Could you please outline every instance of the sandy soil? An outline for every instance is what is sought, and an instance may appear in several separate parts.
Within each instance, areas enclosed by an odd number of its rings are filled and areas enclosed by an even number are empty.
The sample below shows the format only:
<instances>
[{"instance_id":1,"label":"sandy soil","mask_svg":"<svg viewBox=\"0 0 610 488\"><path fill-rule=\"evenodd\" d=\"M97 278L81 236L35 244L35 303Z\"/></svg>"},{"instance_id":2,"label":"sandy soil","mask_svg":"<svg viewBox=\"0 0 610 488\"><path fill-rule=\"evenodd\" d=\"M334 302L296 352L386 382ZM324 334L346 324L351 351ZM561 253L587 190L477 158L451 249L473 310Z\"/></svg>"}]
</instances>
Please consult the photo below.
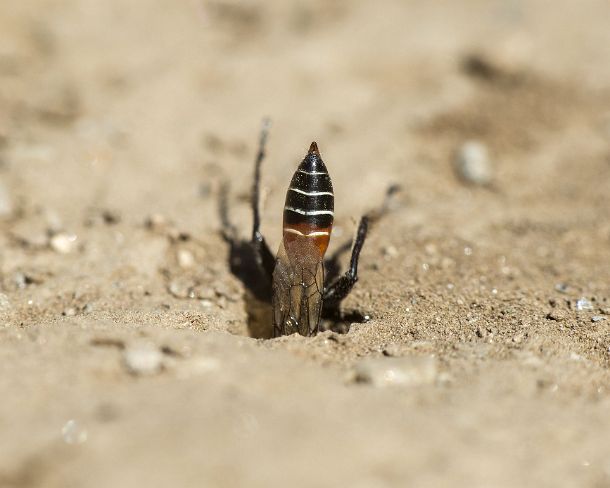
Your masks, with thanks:
<instances>
[{"instance_id":1,"label":"sandy soil","mask_svg":"<svg viewBox=\"0 0 610 488\"><path fill-rule=\"evenodd\" d=\"M380 1L130 0L20 0L0 5L0 487L380 487L399 486L514 487L610 487L610 6L606 0ZM263 229L275 250L279 242L282 203L289 178L313 139L318 142L335 186L336 229L330 252L352 235L357 217L379 204L388 184L402 185L395 210L374 228L362 253L360 281L344 307L372 316L367 323L354 323L345 334L327 331L313 338L254 339L248 335L248 291L231 271L217 208L221 182L230 181L229 216L245 239L250 231L249 193L258 129L265 114L274 120L263 175L265 191ZM456 152L471 139L488 148L491 184L466 184L452 166Z\"/></svg>"}]
</instances>

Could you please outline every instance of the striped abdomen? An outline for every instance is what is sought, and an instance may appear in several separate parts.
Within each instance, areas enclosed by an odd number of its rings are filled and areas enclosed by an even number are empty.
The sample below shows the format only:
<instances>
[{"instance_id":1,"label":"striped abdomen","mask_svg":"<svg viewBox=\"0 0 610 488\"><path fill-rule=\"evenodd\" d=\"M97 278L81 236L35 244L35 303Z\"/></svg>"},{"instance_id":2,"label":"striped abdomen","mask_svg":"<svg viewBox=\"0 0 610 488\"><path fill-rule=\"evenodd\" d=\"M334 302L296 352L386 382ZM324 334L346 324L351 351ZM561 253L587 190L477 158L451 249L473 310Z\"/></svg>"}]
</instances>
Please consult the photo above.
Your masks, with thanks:
<instances>
[{"instance_id":1,"label":"striped abdomen","mask_svg":"<svg viewBox=\"0 0 610 488\"><path fill-rule=\"evenodd\" d=\"M334 197L331 179L318 151L317 144L313 141L308 153L293 176L286 197L283 219L283 237L286 248L291 248L290 244L296 240L305 239L311 240L316 246L322 258L328 246L334 217Z\"/></svg>"}]
</instances>

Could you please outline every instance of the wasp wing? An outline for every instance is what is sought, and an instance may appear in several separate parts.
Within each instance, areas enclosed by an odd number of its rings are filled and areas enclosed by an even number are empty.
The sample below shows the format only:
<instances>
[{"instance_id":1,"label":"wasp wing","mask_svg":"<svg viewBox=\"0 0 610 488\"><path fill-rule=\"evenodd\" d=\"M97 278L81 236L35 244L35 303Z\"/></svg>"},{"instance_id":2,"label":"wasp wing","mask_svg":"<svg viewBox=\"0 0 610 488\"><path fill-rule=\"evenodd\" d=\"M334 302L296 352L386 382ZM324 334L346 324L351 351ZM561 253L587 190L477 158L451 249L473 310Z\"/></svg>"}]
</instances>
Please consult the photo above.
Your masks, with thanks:
<instances>
[{"instance_id":1,"label":"wasp wing","mask_svg":"<svg viewBox=\"0 0 610 488\"><path fill-rule=\"evenodd\" d=\"M273 320L274 336L289 335L296 332L305 336L315 335L318 331L322 307L322 297L324 278L323 263L318 249L310 239L305 238L292 241L287 249L283 241L280 245L273 275Z\"/></svg>"}]
</instances>

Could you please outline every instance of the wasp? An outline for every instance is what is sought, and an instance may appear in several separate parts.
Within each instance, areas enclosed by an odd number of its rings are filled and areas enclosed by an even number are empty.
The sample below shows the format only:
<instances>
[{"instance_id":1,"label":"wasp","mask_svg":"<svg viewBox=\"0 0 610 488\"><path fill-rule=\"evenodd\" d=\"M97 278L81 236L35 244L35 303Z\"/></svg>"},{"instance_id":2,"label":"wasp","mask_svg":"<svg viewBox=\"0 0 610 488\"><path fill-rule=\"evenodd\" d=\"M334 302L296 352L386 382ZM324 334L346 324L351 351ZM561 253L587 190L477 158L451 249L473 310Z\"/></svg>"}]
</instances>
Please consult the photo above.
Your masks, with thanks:
<instances>
[{"instance_id":1,"label":"wasp","mask_svg":"<svg viewBox=\"0 0 610 488\"><path fill-rule=\"evenodd\" d=\"M334 193L331 179L316 142L312 142L307 153L292 177L287 191L283 213L282 239L275 258L260 230L260 192L261 168L264 158L269 126L266 122L261 131L255 164L251 200L253 219L252 235L249 241L236 240L236 229L229 222L226 213L226 202L221 201L221 217L224 229L223 236L231 245L233 252L241 256L235 261L243 266L244 256L255 262L255 266L240 272L233 270L257 295L257 299L270 302L272 307L269 327L274 337L296 333L305 336L313 336L319 332L321 319L341 317L340 304L349 294L358 280L358 268L359 258L371 223L379 219L389 209L390 197L399 189L396 185L389 187L383 207L361 216L351 250L350 266L343 275L338 272L338 257L349 248L351 243L343 244L325 263L325 255L329 245L334 221ZM253 278L254 267L263 274L262 279ZM325 267L331 271L325 278Z\"/></svg>"}]
</instances>

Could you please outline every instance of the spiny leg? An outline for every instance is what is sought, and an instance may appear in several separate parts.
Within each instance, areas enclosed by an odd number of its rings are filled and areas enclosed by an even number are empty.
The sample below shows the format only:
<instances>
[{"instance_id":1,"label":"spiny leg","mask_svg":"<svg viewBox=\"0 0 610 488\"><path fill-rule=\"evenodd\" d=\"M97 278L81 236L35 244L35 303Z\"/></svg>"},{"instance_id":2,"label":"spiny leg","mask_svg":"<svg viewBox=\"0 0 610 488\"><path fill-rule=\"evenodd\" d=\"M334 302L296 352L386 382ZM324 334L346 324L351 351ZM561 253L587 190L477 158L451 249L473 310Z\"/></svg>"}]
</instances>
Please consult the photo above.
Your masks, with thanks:
<instances>
[{"instance_id":1,"label":"spiny leg","mask_svg":"<svg viewBox=\"0 0 610 488\"><path fill-rule=\"evenodd\" d=\"M340 276L340 260L343 255L352 248L353 239L349 239L341 244L325 261L326 284L332 283ZM388 187L386 191L382 205L378 208L370 211L366 214L369 220L369 227L373 225L388 213L394 208L394 203L393 199L394 195L400 191L400 186L395 184Z\"/></svg>"},{"instance_id":2,"label":"spiny leg","mask_svg":"<svg viewBox=\"0 0 610 488\"><path fill-rule=\"evenodd\" d=\"M359 257L370 226L374 224L391 211L393 207L392 203L393 196L401 190L400 185L391 185L387 190L383 201L380 207L369 212L362 217L359 223L355 241L352 250L349 269L340 277L335 279L329 285L325 287L323 298L324 311L326 316L338 314L341 301L346 298L355 284L358 280L357 272ZM341 254L346 251L349 243L345 243L332 255L326 265L329 268L333 279L338 273L338 260Z\"/></svg>"},{"instance_id":3,"label":"spiny leg","mask_svg":"<svg viewBox=\"0 0 610 488\"><path fill-rule=\"evenodd\" d=\"M251 203L253 214L253 224L251 242L256 254L257 263L265 272L270 280L271 280L275 263L275 259L268 246L260 230L260 190L261 168L265 155L265 148L271 123L269 119L264 119L262 124L257 155L255 161L254 179L252 188Z\"/></svg>"}]
</instances>

